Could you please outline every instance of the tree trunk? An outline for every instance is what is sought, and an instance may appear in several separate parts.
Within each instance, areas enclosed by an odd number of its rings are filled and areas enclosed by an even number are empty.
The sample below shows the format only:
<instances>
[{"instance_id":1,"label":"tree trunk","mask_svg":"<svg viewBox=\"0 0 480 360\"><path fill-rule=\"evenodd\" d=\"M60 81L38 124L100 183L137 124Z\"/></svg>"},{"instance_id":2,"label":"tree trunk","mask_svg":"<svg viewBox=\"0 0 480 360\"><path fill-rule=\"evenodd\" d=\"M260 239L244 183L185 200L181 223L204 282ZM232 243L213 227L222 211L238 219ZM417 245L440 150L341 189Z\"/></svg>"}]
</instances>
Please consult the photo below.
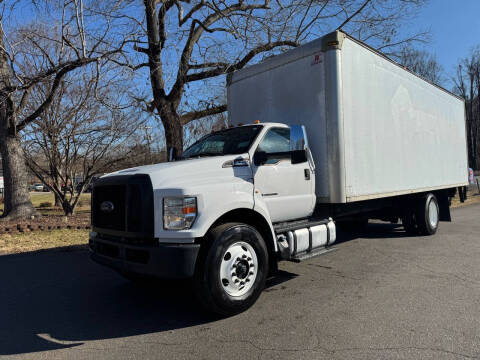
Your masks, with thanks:
<instances>
[{"instance_id":1,"label":"tree trunk","mask_svg":"<svg viewBox=\"0 0 480 360\"><path fill-rule=\"evenodd\" d=\"M54 194L55 201L54 206L56 207L60 207L62 203L60 198L55 192Z\"/></svg>"},{"instance_id":2,"label":"tree trunk","mask_svg":"<svg viewBox=\"0 0 480 360\"><path fill-rule=\"evenodd\" d=\"M2 159L5 192L4 203L4 215L10 219L25 218L29 218L33 215L38 215L30 200L28 188L28 175L19 138L11 136L5 136L4 119L0 119L1 124L0 137L0 151Z\"/></svg>"},{"instance_id":3,"label":"tree trunk","mask_svg":"<svg viewBox=\"0 0 480 360\"><path fill-rule=\"evenodd\" d=\"M54 191L53 190L53 187L56 187L57 189L61 188L59 179L58 175L57 175L55 167L51 166L50 171L50 172L52 175L53 180L52 181L52 189L51 189L53 192L54 194L55 203L54 206L57 207L61 207L62 205L62 200L58 194Z\"/></svg>"},{"instance_id":4,"label":"tree trunk","mask_svg":"<svg viewBox=\"0 0 480 360\"><path fill-rule=\"evenodd\" d=\"M168 113L161 114L161 119L164 126L166 142L167 154L167 159L169 159L171 148L177 157L181 156L183 149L183 127L180 121L179 116L175 113L170 112Z\"/></svg>"},{"instance_id":5,"label":"tree trunk","mask_svg":"<svg viewBox=\"0 0 480 360\"><path fill-rule=\"evenodd\" d=\"M0 23L0 152L2 159L4 183L4 212L2 216L10 219L17 218L28 218L37 213L30 200L27 182L28 182L28 174L19 137L16 128L15 106L9 90L11 86L10 72L7 55L4 50L4 35L1 20Z\"/></svg>"},{"instance_id":6,"label":"tree trunk","mask_svg":"<svg viewBox=\"0 0 480 360\"><path fill-rule=\"evenodd\" d=\"M64 199L63 203L62 201L62 206L64 213L65 216L70 216L74 214L74 206L71 205L68 200Z\"/></svg>"}]
</instances>

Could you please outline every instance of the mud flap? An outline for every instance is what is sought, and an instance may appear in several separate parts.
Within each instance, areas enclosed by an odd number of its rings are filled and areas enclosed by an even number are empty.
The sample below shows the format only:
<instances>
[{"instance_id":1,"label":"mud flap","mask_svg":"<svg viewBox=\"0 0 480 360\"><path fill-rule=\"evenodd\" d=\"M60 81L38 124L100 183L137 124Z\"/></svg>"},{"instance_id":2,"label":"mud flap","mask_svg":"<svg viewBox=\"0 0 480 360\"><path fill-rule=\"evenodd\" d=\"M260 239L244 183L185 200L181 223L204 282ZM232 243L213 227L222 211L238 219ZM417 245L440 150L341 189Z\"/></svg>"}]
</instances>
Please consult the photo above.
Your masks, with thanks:
<instances>
[{"instance_id":1,"label":"mud flap","mask_svg":"<svg viewBox=\"0 0 480 360\"><path fill-rule=\"evenodd\" d=\"M440 193L442 194L437 194L436 193L439 207L439 219L440 221L451 222L450 203L448 198L448 194L445 192Z\"/></svg>"}]
</instances>

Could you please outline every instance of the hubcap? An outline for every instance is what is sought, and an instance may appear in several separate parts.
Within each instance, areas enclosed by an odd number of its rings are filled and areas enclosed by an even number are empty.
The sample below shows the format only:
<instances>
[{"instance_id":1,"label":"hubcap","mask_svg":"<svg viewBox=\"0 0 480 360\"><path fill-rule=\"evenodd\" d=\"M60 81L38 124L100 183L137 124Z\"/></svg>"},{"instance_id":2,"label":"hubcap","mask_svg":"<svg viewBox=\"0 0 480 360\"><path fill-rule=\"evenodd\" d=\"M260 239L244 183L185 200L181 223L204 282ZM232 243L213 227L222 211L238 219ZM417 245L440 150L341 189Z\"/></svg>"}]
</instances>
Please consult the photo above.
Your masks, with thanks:
<instances>
[{"instance_id":1,"label":"hubcap","mask_svg":"<svg viewBox=\"0 0 480 360\"><path fill-rule=\"evenodd\" d=\"M256 254L252 246L245 242L235 242L224 252L220 267L220 280L224 289L230 296L235 297L241 296L248 292L255 282L258 266L258 262Z\"/></svg>"},{"instance_id":2,"label":"hubcap","mask_svg":"<svg viewBox=\"0 0 480 360\"><path fill-rule=\"evenodd\" d=\"M436 201L431 200L429 204L429 221L432 228L436 228L438 223L438 208L436 203L434 202Z\"/></svg>"}]
</instances>

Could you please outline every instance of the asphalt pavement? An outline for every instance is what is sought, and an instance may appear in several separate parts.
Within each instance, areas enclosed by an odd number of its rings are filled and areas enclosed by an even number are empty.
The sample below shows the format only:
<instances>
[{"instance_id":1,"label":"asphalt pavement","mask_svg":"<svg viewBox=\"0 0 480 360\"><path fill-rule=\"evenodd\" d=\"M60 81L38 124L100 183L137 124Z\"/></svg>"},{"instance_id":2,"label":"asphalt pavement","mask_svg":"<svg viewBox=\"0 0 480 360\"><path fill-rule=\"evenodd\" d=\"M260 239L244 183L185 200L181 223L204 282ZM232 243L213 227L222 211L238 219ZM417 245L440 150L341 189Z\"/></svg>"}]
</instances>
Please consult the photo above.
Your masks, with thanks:
<instances>
[{"instance_id":1,"label":"asphalt pavement","mask_svg":"<svg viewBox=\"0 0 480 360\"><path fill-rule=\"evenodd\" d=\"M480 357L480 205L471 205L453 210L453 223L441 223L438 233L431 237L408 237L399 225L373 223L365 233L354 235L342 234L335 251L299 264L281 263L279 276L268 281L268 286L253 308L237 316L221 319L203 312L193 298L188 286L157 283L144 287L129 283L113 272L90 261L87 251L48 251L43 253L0 256L0 358L33 359L343 359L467 359Z\"/></svg>"}]
</instances>

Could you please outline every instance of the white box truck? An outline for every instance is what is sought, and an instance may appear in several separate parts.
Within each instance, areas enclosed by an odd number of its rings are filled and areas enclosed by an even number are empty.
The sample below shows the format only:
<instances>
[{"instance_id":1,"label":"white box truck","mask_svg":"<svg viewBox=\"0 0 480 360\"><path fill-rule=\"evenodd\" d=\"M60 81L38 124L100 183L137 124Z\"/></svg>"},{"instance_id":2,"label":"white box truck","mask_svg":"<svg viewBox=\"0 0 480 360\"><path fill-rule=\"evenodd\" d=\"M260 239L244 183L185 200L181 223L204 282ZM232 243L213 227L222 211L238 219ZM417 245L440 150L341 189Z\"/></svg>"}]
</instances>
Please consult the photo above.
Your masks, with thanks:
<instances>
[{"instance_id":1,"label":"white box truck","mask_svg":"<svg viewBox=\"0 0 480 360\"><path fill-rule=\"evenodd\" d=\"M92 199L92 228L90 246L92 258L133 280L148 276L168 278L190 278L199 300L209 310L226 315L242 312L254 303L263 289L267 276L274 273L280 260L301 261L328 251L336 238L336 224L348 228L364 226L370 218L394 222L401 220L406 231L413 235L433 235L440 221L450 221L449 202L458 187L462 189L468 183L464 104L460 98L406 70L377 51L341 32L337 31L315 41L232 74L228 78L228 114L232 127L205 136L183 152L182 157L173 162L127 169L103 176L95 183Z\"/></svg>"}]
</instances>

